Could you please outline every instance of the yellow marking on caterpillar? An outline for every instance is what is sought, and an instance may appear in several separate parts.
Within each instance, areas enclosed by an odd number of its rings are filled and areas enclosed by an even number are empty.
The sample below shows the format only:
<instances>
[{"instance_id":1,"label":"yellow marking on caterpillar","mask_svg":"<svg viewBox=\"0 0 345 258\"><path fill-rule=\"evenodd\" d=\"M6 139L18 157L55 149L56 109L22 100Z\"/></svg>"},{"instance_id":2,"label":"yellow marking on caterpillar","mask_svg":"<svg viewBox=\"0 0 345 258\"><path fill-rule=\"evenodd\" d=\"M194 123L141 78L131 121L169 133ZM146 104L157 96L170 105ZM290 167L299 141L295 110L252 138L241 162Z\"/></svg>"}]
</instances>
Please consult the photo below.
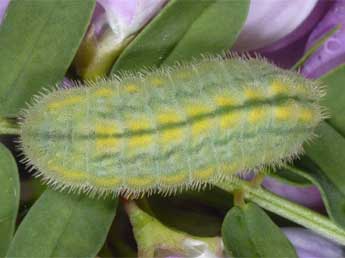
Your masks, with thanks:
<instances>
[{"instance_id":1,"label":"yellow marking on caterpillar","mask_svg":"<svg viewBox=\"0 0 345 258\"><path fill-rule=\"evenodd\" d=\"M164 85L164 80L163 80L159 78L153 78L149 81L153 84L152 85L159 87L163 85Z\"/></svg>"},{"instance_id":2,"label":"yellow marking on caterpillar","mask_svg":"<svg viewBox=\"0 0 345 258\"><path fill-rule=\"evenodd\" d=\"M161 131L159 140L161 144L165 145L174 142L180 142L183 140L184 136L184 128L175 127L177 128L172 128L164 130ZM158 123L162 126L163 125L177 123L182 122L182 119L180 115L175 111L165 111L163 112L158 114L158 118L157 119Z\"/></svg>"},{"instance_id":3,"label":"yellow marking on caterpillar","mask_svg":"<svg viewBox=\"0 0 345 258\"><path fill-rule=\"evenodd\" d=\"M206 168L205 168L198 170L194 173L193 173L196 178L203 179L207 179L211 177L214 173L215 172L215 168L213 167L208 167Z\"/></svg>"},{"instance_id":4,"label":"yellow marking on caterpillar","mask_svg":"<svg viewBox=\"0 0 345 258\"><path fill-rule=\"evenodd\" d=\"M162 176L161 180L160 180L162 184L169 185L177 185L177 184L185 182L188 176L186 171L182 171L184 172L179 172L178 174L166 176Z\"/></svg>"},{"instance_id":5,"label":"yellow marking on caterpillar","mask_svg":"<svg viewBox=\"0 0 345 258\"><path fill-rule=\"evenodd\" d=\"M127 180L127 183L131 186L136 187L145 186L153 183L154 179L155 178L150 177L142 176L140 177L132 177Z\"/></svg>"},{"instance_id":6,"label":"yellow marking on caterpillar","mask_svg":"<svg viewBox=\"0 0 345 258\"><path fill-rule=\"evenodd\" d=\"M57 109L62 108L66 106L75 104L79 103L84 100L84 98L80 96L72 96L65 99L56 101L53 102L48 104L48 109Z\"/></svg>"},{"instance_id":7,"label":"yellow marking on caterpillar","mask_svg":"<svg viewBox=\"0 0 345 258\"><path fill-rule=\"evenodd\" d=\"M92 181L97 185L101 187L113 187L121 184L121 179L113 177L99 177L93 176L92 178L91 176L91 181Z\"/></svg>"},{"instance_id":8,"label":"yellow marking on caterpillar","mask_svg":"<svg viewBox=\"0 0 345 258\"><path fill-rule=\"evenodd\" d=\"M253 100L262 99L264 97L262 93L259 89L251 88L248 88L244 89L244 94L247 100Z\"/></svg>"},{"instance_id":9,"label":"yellow marking on caterpillar","mask_svg":"<svg viewBox=\"0 0 345 258\"><path fill-rule=\"evenodd\" d=\"M270 95L274 96L277 95L285 93L288 93L289 89L288 86L279 81L273 81L270 87Z\"/></svg>"},{"instance_id":10,"label":"yellow marking on caterpillar","mask_svg":"<svg viewBox=\"0 0 345 258\"><path fill-rule=\"evenodd\" d=\"M102 138L96 139L96 150L97 152L110 151L116 151L119 144L119 139L110 137L108 138Z\"/></svg>"},{"instance_id":11,"label":"yellow marking on caterpillar","mask_svg":"<svg viewBox=\"0 0 345 258\"><path fill-rule=\"evenodd\" d=\"M248 119L250 123L255 123L259 121L263 118L264 118L266 111L264 108L260 107L258 108L253 108L249 113L249 117Z\"/></svg>"},{"instance_id":12,"label":"yellow marking on caterpillar","mask_svg":"<svg viewBox=\"0 0 345 258\"><path fill-rule=\"evenodd\" d=\"M172 123L177 123L182 121L181 117L180 117L176 111L167 111L158 114L158 119L157 119L159 124L162 125Z\"/></svg>"},{"instance_id":13,"label":"yellow marking on caterpillar","mask_svg":"<svg viewBox=\"0 0 345 258\"><path fill-rule=\"evenodd\" d=\"M237 123L238 123L241 117L241 113L238 111L233 111L226 114L222 114L220 117L220 127L223 129L228 129L232 127Z\"/></svg>"},{"instance_id":14,"label":"yellow marking on caterpillar","mask_svg":"<svg viewBox=\"0 0 345 258\"><path fill-rule=\"evenodd\" d=\"M232 98L228 96L217 96L216 98L215 96L215 101L218 106L222 107L227 106L231 106L235 105L236 101Z\"/></svg>"},{"instance_id":15,"label":"yellow marking on caterpillar","mask_svg":"<svg viewBox=\"0 0 345 258\"><path fill-rule=\"evenodd\" d=\"M128 84L124 86L124 90L129 93L134 93L139 91L140 90L138 86L139 85L133 84Z\"/></svg>"},{"instance_id":16,"label":"yellow marking on caterpillar","mask_svg":"<svg viewBox=\"0 0 345 258\"><path fill-rule=\"evenodd\" d=\"M109 121L105 121L96 125L95 132L96 134L111 135L118 133L119 133L119 131L117 127L114 123L115 122Z\"/></svg>"},{"instance_id":17,"label":"yellow marking on caterpillar","mask_svg":"<svg viewBox=\"0 0 345 258\"><path fill-rule=\"evenodd\" d=\"M306 122L311 122L313 119L313 113L310 109L306 108L302 108L299 113L299 116L298 116L301 121Z\"/></svg>"},{"instance_id":18,"label":"yellow marking on caterpillar","mask_svg":"<svg viewBox=\"0 0 345 258\"><path fill-rule=\"evenodd\" d=\"M170 128L172 129L165 130L160 133L160 140L161 144L166 145L164 144L169 144L173 142L181 142L184 138L184 129L180 128Z\"/></svg>"},{"instance_id":19,"label":"yellow marking on caterpillar","mask_svg":"<svg viewBox=\"0 0 345 258\"><path fill-rule=\"evenodd\" d=\"M134 149L138 147L144 147L148 145L153 143L154 137L152 134L148 134L142 133L144 134L131 136L128 139L128 143L129 147ZM134 132L143 130L152 129L150 121L145 119L136 119L138 120L133 120L128 122L128 129L130 132Z\"/></svg>"},{"instance_id":20,"label":"yellow marking on caterpillar","mask_svg":"<svg viewBox=\"0 0 345 258\"><path fill-rule=\"evenodd\" d=\"M287 105L283 106L279 106L275 108L274 107L274 111L275 117L279 120L287 120L292 117L293 108L294 107L290 105Z\"/></svg>"},{"instance_id":21,"label":"yellow marking on caterpillar","mask_svg":"<svg viewBox=\"0 0 345 258\"><path fill-rule=\"evenodd\" d=\"M55 165L49 165L48 167L48 171L49 170L55 171L58 175L59 174L63 177L68 179L69 180L77 182L81 180L84 180L87 176L86 177L86 172L70 170L64 169L63 167Z\"/></svg>"},{"instance_id":22,"label":"yellow marking on caterpillar","mask_svg":"<svg viewBox=\"0 0 345 258\"><path fill-rule=\"evenodd\" d=\"M195 137L196 137L208 131L213 128L214 122L213 124L213 119L204 119L197 121L193 122L191 126L192 132L192 136Z\"/></svg>"},{"instance_id":23,"label":"yellow marking on caterpillar","mask_svg":"<svg viewBox=\"0 0 345 258\"><path fill-rule=\"evenodd\" d=\"M112 89L108 88L101 88L97 90L96 89L95 94L96 96L105 97L109 97L113 95L114 93L114 91Z\"/></svg>"},{"instance_id":24,"label":"yellow marking on caterpillar","mask_svg":"<svg viewBox=\"0 0 345 258\"><path fill-rule=\"evenodd\" d=\"M197 104L193 105L187 106L186 110L189 117L195 116L212 112L213 110L208 106L200 104Z\"/></svg>"},{"instance_id":25,"label":"yellow marking on caterpillar","mask_svg":"<svg viewBox=\"0 0 345 258\"><path fill-rule=\"evenodd\" d=\"M134 149L138 147L145 147L153 143L154 143L154 138L152 134L145 134L141 135L138 135L129 137L128 142L129 147Z\"/></svg>"}]
</instances>

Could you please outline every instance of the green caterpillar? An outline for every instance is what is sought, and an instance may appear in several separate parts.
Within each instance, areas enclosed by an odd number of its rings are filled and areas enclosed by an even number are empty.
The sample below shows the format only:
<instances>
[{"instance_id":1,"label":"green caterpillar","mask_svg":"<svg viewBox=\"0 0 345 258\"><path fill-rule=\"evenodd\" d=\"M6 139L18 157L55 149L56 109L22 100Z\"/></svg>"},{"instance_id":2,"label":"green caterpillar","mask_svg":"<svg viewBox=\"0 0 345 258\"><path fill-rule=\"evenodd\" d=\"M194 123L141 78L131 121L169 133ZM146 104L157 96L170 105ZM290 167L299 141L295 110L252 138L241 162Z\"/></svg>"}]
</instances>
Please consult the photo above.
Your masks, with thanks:
<instances>
[{"instance_id":1,"label":"green caterpillar","mask_svg":"<svg viewBox=\"0 0 345 258\"><path fill-rule=\"evenodd\" d=\"M86 85L91 87L79 87L54 91L37 99L36 104L26 110L21 127L21 143L27 162L37 169L37 174L56 188L103 194L109 193L130 195L136 197L146 193L160 192L164 194L172 193L183 189L196 188L225 179L239 171L243 171L269 165L278 165L300 153L302 144L312 136L312 131L324 117L319 101L323 94L318 82L307 80L296 73L280 69L261 59L246 59L236 58L225 60L219 57L212 57L191 63L157 70L125 75L108 80L102 80Z\"/></svg>"}]
</instances>

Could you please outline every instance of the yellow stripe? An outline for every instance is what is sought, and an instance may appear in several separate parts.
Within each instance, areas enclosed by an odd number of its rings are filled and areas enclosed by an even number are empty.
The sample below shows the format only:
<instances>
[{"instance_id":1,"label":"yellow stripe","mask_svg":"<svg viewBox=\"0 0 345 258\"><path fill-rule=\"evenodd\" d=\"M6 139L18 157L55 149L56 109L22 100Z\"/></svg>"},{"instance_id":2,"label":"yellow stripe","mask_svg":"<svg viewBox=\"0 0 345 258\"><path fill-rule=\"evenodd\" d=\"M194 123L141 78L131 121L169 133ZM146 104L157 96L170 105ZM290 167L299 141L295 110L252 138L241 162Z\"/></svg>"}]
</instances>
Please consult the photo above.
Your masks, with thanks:
<instances>
[{"instance_id":1,"label":"yellow stripe","mask_svg":"<svg viewBox=\"0 0 345 258\"><path fill-rule=\"evenodd\" d=\"M154 178L152 177L147 177L147 175L144 176L128 178L127 183L132 187L140 187L150 185L152 185L154 181Z\"/></svg>"},{"instance_id":2,"label":"yellow stripe","mask_svg":"<svg viewBox=\"0 0 345 258\"><path fill-rule=\"evenodd\" d=\"M236 104L236 100L235 100L232 98L228 96L217 96L216 98L215 96L215 101L217 105L221 107L228 106L232 106Z\"/></svg>"},{"instance_id":3,"label":"yellow stripe","mask_svg":"<svg viewBox=\"0 0 345 258\"><path fill-rule=\"evenodd\" d=\"M102 138L96 139L96 151L99 152L114 152L118 150L119 140L118 138L112 138L108 137L110 138Z\"/></svg>"},{"instance_id":4,"label":"yellow stripe","mask_svg":"<svg viewBox=\"0 0 345 258\"><path fill-rule=\"evenodd\" d=\"M105 97L109 97L113 95L114 93L114 91L112 89L108 88L101 88L97 90L96 89L95 94L96 96Z\"/></svg>"},{"instance_id":5,"label":"yellow stripe","mask_svg":"<svg viewBox=\"0 0 345 258\"><path fill-rule=\"evenodd\" d=\"M184 129L186 128L170 128L172 129L165 130L160 133L160 142L164 145L162 146L171 144L173 142L182 142L182 141L184 138Z\"/></svg>"},{"instance_id":6,"label":"yellow stripe","mask_svg":"<svg viewBox=\"0 0 345 258\"><path fill-rule=\"evenodd\" d=\"M159 87L164 85L164 80L161 79L157 77L158 78L154 78L150 79L151 84L154 86Z\"/></svg>"},{"instance_id":7,"label":"yellow stripe","mask_svg":"<svg viewBox=\"0 0 345 258\"><path fill-rule=\"evenodd\" d=\"M91 176L91 181L93 181L93 183L100 187L113 187L121 185L122 182L121 179L113 177L99 177L93 176L92 178Z\"/></svg>"},{"instance_id":8,"label":"yellow stripe","mask_svg":"<svg viewBox=\"0 0 345 258\"><path fill-rule=\"evenodd\" d=\"M169 185L177 185L185 182L188 176L187 173L187 171L182 171L178 173L178 174L166 176L162 176L160 181L161 181L162 184Z\"/></svg>"},{"instance_id":9,"label":"yellow stripe","mask_svg":"<svg viewBox=\"0 0 345 258\"><path fill-rule=\"evenodd\" d=\"M248 119L250 123L255 123L263 119L265 116L266 111L265 108L261 107L255 107L257 108L253 108L249 113L249 117Z\"/></svg>"},{"instance_id":10,"label":"yellow stripe","mask_svg":"<svg viewBox=\"0 0 345 258\"><path fill-rule=\"evenodd\" d=\"M279 95L284 93L288 93L289 91L288 85L285 84L280 81L273 81L270 87L270 95L272 96Z\"/></svg>"},{"instance_id":11,"label":"yellow stripe","mask_svg":"<svg viewBox=\"0 0 345 258\"><path fill-rule=\"evenodd\" d=\"M95 132L97 134L112 135L120 132L119 130L113 121L103 121L96 125Z\"/></svg>"},{"instance_id":12,"label":"yellow stripe","mask_svg":"<svg viewBox=\"0 0 345 258\"><path fill-rule=\"evenodd\" d=\"M139 91L141 89L137 86L139 85L133 84L128 84L123 86L125 91L129 93L135 93Z\"/></svg>"},{"instance_id":13,"label":"yellow stripe","mask_svg":"<svg viewBox=\"0 0 345 258\"><path fill-rule=\"evenodd\" d=\"M191 127L192 131L192 136L195 137L199 136L209 131L213 128L214 128L214 124L213 119L203 119L192 123Z\"/></svg>"},{"instance_id":14,"label":"yellow stripe","mask_svg":"<svg viewBox=\"0 0 345 258\"><path fill-rule=\"evenodd\" d=\"M276 107L274 110L275 117L279 120L287 120L292 117L293 107L292 105L288 105L284 106Z\"/></svg>"},{"instance_id":15,"label":"yellow stripe","mask_svg":"<svg viewBox=\"0 0 345 258\"><path fill-rule=\"evenodd\" d=\"M186 109L188 116L192 117L198 115L205 114L213 112L212 108L209 106L201 104L197 104L193 105L190 105L186 107Z\"/></svg>"},{"instance_id":16,"label":"yellow stripe","mask_svg":"<svg viewBox=\"0 0 345 258\"><path fill-rule=\"evenodd\" d=\"M67 179L65 179L68 183L68 181L72 181L79 182L86 179L87 175L87 173L82 171L69 170L59 166L53 164L48 166L48 170L50 170L63 177Z\"/></svg>"},{"instance_id":17,"label":"yellow stripe","mask_svg":"<svg viewBox=\"0 0 345 258\"><path fill-rule=\"evenodd\" d=\"M249 100L253 100L262 99L264 97L261 90L259 89L248 88L244 90L244 94L246 99Z\"/></svg>"},{"instance_id":18,"label":"yellow stripe","mask_svg":"<svg viewBox=\"0 0 345 258\"><path fill-rule=\"evenodd\" d=\"M200 179L204 179L202 180L208 179L212 176L214 175L215 171L216 171L214 167L207 167L209 168L205 168L198 170L194 173L193 172L194 177Z\"/></svg>"},{"instance_id":19,"label":"yellow stripe","mask_svg":"<svg viewBox=\"0 0 345 258\"><path fill-rule=\"evenodd\" d=\"M222 114L220 117L220 127L223 129L228 129L234 126L240 121L241 117L241 112L239 111L234 111L226 114Z\"/></svg>"},{"instance_id":20,"label":"yellow stripe","mask_svg":"<svg viewBox=\"0 0 345 258\"><path fill-rule=\"evenodd\" d=\"M313 119L313 114L312 110L311 110L307 108L301 108L300 112L299 110L299 114L298 116L299 120L303 121L304 122L311 122Z\"/></svg>"},{"instance_id":21,"label":"yellow stripe","mask_svg":"<svg viewBox=\"0 0 345 258\"><path fill-rule=\"evenodd\" d=\"M144 134L140 135L130 136L128 139L128 144L130 148L145 147L153 143L154 137L152 134ZM134 132L143 130L152 129L152 126L150 121L146 119L139 119L135 120L131 120L127 122L129 132Z\"/></svg>"},{"instance_id":22,"label":"yellow stripe","mask_svg":"<svg viewBox=\"0 0 345 258\"><path fill-rule=\"evenodd\" d=\"M62 108L66 106L76 104L81 102L82 100L83 102L83 97L79 96L72 96L62 100L56 101L48 104L48 109L57 109Z\"/></svg>"}]
</instances>

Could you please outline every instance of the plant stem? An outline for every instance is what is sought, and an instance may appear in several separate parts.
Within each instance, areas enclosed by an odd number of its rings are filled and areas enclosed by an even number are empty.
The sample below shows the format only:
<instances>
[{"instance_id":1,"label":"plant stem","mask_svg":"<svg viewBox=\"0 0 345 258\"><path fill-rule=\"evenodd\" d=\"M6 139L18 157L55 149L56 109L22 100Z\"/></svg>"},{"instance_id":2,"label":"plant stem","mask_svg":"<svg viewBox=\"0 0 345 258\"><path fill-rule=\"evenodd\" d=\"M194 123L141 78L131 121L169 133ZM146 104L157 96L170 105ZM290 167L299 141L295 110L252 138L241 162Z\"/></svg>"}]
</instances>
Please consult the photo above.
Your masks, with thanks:
<instances>
[{"instance_id":1,"label":"plant stem","mask_svg":"<svg viewBox=\"0 0 345 258\"><path fill-rule=\"evenodd\" d=\"M332 222L330 219L302 206L287 200L259 187L253 188L248 181L235 178L232 180L216 184L221 189L232 192L237 189L243 189L246 200L247 199L254 202L263 208L279 215L314 231L319 234L336 242L342 245L345 245L345 231Z\"/></svg>"},{"instance_id":2,"label":"plant stem","mask_svg":"<svg viewBox=\"0 0 345 258\"><path fill-rule=\"evenodd\" d=\"M20 134L20 130L17 124L12 121L11 120L11 119L4 118L0 118L0 135L18 135Z\"/></svg>"}]
</instances>

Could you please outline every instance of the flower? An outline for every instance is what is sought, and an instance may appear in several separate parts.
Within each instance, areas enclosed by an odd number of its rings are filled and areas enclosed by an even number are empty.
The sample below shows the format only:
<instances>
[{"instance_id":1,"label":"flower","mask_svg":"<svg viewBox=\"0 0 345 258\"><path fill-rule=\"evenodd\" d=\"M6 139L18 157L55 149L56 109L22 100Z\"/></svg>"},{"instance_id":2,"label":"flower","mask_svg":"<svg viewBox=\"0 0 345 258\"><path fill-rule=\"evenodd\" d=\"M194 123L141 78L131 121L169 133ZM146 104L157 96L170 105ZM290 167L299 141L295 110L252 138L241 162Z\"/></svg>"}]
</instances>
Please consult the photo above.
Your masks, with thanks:
<instances>
[{"instance_id":1,"label":"flower","mask_svg":"<svg viewBox=\"0 0 345 258\"><path fill-rule=\"evenodd\" d=\"M96 15L100 17L98 19L94 19L93 24L97 27L99 23L104 24L104 22L108 23L113 32L117 36L114 39L114 44L124 40L124 39L137 32L151 19L164 4L168 0L102 0L98 0L98 4L103 8L104 12L105 13ZM105 15L106 19L102 16Z\"/></svg>"},{"instance_id":2,"label":"flower","mask_svg":"<svg viewBox=\"0 0 345 258\"><path fill-rule=\"evenodd\" d=\"M341 246L306 229L294 227L287 228L282 228L283 231L295 248L299 258L321 258L330 257L335 258L339 257L344 257L345 253Z\"/></svg>"},{"instance_id":3,"label":"flower","mask_svg":"<svg viewBox=\"0 0 345 258\"><path fill-rule=\"evenodd\" d=\"M98 0L95 9L88 31L79 49L76 57L74 61L74 65L78 74L85 79L94 79L98 77L106 75L117 57L128 43L133 39L136 34L158 11L168 0Z\"/></svg>"},{"instance_id":4,"label":"flower","mask_svg":"<svg viewBox=\"0 0 345 258\"><path fill-rule=\"evenodd\" d=\"M288 36L290 43L293 38L289 35L293 32L308 18L317 4L317 0L304 0L302 5L299 0L288 1L284 0L278 0L274 1L270 0L252 0L250 3L249 13L247 19L234 47L235 50L245 51L263 48L272 44L287 36ZM308 23L315 23L316 17L312 17L312 21ZM285 41L285 45L289 42Z\"/></svg>"},{"instance_id":5,"label":"flower","mask_svg":"<svg viewBox=\"0 0 345 258\"><path fill-rule=\"evenodd\" d=\"M306 49L308 49L315 44L321 36L323 36L325 33L339 24L341 25L341 28L326 41L323 46L316 51L307 61L304 66L302 70L302 74L309 78L315 78L319 77L334 68L341 64L345 63L345 0L338 0L333 2L333 4L328 12L322 20L318 24L311 34L308 40L307 44Z\"/></svg>"},{"instance_id":6,"label":"flower","mask_svg":"<svg viewBox=\"0 0 345 258\"><path fill-rule=\"evenodd\" d=\"M9 1L11 0L1 0L0 3L0 24L2 23L3 19L5 16L6 10L9 4Z\"/></svg>"},{"instance_id":7,"label":"flower","mask_svg":"<svg viewBox=\"0 0 345 258\"><path fill-rule=\"evenodd\" d=\"M271 177L265 177L262 185L267 189L274 193L292 201L313 209L319 211L323 211L324 207L320 193L316 186L296 186L285 184Z\"/></svg>"}]
</instances>

